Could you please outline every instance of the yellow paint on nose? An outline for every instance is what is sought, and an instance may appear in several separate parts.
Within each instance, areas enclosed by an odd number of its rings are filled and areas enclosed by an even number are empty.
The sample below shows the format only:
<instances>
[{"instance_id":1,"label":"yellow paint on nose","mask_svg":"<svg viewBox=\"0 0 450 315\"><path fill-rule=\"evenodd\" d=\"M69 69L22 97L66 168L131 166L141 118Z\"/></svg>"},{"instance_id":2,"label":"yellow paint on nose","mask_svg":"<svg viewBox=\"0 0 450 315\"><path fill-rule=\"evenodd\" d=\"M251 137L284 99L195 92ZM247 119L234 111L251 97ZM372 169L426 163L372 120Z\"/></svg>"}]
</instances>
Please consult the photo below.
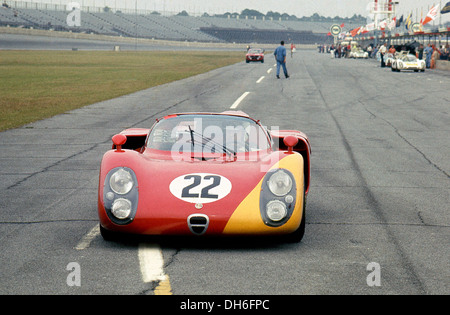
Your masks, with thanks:
<instances>
[{"instance_id":1,"label":"yellow paint on nose","mask_svg":"<svg viewBox=\"0 0 450 315\"><path fill-rule=\"evenodd\" d=\"M240 204L230 218L223 232L225 234L241 235L252 234L284 234L294 232L299 226L303 215L304 189L304 184L303 157L299 154L288 154L272 166L271 169L282 168L289 170L293 175L295 179L297 191L295 208L290 219L283 225L279 227L271 227L266 225L262 219L260 209L260 196L262 188L263 178L258 184Z\"/></svg>"}]
</instances>

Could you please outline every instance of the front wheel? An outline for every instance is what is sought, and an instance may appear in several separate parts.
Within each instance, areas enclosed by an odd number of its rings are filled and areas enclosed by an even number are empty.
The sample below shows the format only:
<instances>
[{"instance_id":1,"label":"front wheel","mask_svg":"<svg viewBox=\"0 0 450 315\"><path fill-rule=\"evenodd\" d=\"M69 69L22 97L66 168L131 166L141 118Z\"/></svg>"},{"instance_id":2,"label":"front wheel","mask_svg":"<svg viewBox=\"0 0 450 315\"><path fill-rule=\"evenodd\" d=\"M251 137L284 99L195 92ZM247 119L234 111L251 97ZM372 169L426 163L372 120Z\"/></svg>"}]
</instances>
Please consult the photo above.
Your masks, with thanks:
<instances>
[{"instance_id":1,"label":"front wheel","mask_svg":"<svg viewBox=\"0 0 450 315\"><path fill-rule=\"evenodd\" d=\"M104 228L100 225L100 233L104 240L107 241L117 241L118 239L118 233L108 230Z\"/></svg>"}]
</instances>

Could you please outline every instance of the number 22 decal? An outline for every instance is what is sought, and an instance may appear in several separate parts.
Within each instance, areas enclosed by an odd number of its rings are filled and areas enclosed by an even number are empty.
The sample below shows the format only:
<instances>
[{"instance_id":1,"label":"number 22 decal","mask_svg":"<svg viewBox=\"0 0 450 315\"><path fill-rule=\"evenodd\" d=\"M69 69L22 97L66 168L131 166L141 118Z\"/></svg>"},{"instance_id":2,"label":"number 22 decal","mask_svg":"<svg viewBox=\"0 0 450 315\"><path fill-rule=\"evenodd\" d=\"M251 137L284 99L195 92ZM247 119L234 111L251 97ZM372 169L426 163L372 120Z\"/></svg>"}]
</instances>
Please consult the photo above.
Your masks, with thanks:
<instances>
[{"instance_id":1,"label":"number 22 decal","mask_svg":"<svg viewBox=\"0 0 450 315\"><path fill-rule=\"evenodd\" d=\"M230 181L225 177L219 175L203 173L196 173L194 174L189 174L178 177L172 181L169 188L172 194L176 197L184 201L192 203L210 203L221 199L230 193L232 185Z\"/></svg>"},{"instance_id":2,"label":"number 22 decal","mask_svg":"<svg viewBox=\"0 0 450 315\"><path fill-rule=\"evenodd\" d=\"M200 197L203 198L207 198L218 199L219 196L216 194L210 194L209 191L214 188L220 185L221 179L221 177L216 175L208 175L203 177L203 181L204 180L208 180L213 179L213 183L210 185L202 189ZM200 194L196 193L191 193L190 190L200 185L202 180L202 177L199 175L188 175L183 178L186 180L190 180L188 179L194 178L194 182L190 185L186 186L182 191L182 195L180 195L184 198L198 198Z\"/></svg>"}]
</instances>

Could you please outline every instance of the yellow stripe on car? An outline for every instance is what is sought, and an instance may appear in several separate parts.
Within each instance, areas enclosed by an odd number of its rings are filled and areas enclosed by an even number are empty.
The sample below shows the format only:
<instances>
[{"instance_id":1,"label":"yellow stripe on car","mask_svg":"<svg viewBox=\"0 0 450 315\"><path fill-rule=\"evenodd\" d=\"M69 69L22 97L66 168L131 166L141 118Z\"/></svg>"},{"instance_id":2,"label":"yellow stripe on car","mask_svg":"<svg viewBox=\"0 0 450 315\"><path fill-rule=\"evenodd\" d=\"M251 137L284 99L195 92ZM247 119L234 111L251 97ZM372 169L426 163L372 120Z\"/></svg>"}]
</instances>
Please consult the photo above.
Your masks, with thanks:
<instances>
[{"instance_id":1,"label":"yellow stripe on car","mask_svg":"<svg viewBox=\"0 0 450 315\"><path fill-rule=\"evenodd\" d=\"M299 227L303 214L304 190L304 182L303 157L299 154L288 154L277 163L273 165L271 169L281 168L289 170L293 175L295 179L297 189L296 204L291 217L285 224L279 227L271 227L265 224L261 216L260 207L260 195L264 177L258 184L240 204L234 212L228 222L223 232L225 234L284 234L293 232Z\"/></svg>"}]
</instances>

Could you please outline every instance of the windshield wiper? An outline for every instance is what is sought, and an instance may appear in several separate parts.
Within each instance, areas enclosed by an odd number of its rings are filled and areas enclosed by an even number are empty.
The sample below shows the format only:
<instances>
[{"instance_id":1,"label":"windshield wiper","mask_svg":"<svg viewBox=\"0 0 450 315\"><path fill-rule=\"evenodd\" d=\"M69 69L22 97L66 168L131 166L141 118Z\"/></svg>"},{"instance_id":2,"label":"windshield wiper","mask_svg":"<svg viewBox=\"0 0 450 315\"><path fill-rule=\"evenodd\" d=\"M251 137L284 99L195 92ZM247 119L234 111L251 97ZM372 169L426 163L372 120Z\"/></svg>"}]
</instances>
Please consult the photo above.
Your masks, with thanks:
<instances>
[{"instance_id":1,"label":"windshield wiper","mask_svg":"<svg viewBox=\"0 0 450 315\"><path fill-rule=\"evenodd\" d=\"M206 137L199 133L192 130L190 126L189 127L189 128L191 135L192 148L194 148L194 135L201 137L202 141L202 145L206 146L205 145L209 144L211 147L216 146L222 148L223 153L227 154L231 156L236 160L237 154L236 152L228 148L224 145L218 142L217 142L210 138Z\"/></svg>"}]
</instances>

